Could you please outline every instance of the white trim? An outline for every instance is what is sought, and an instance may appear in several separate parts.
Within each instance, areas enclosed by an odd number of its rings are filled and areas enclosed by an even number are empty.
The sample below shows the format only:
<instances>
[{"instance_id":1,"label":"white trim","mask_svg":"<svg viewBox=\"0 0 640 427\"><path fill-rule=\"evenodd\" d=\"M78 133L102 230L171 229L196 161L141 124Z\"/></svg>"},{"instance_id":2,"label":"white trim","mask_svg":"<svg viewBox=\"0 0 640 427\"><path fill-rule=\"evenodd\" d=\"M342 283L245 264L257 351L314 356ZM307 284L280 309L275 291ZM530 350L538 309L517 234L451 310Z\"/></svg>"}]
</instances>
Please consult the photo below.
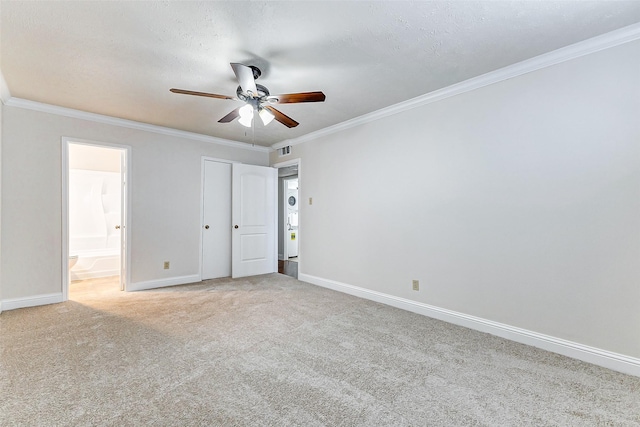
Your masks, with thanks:
<instances>
[{"instance_id":1,"label":"white trim","mask_svg":"<svg viewBox=\"0 0 640 427\"><path fill-rule=\"evenodd\" d=\"M627 374L640 377L640 359L585 345L532 331L442 308L335 281L306 274L299 273L299 280L323 287L405 310L500 337L563 355Z\"/></svg>"},{"instance_id":2,"label":"white trim","mask_svg":"<svg viewBox=\"0 0 640 427\"><path fill-rule=\"evenodd\" d=\"M62 244L62 282L61 280L63 301L68 301L69 283L70 285L68 264L69 254L69 211L68 202L69 198L68 189L69 175L68 154L69 144L86 145L124 150L126 162L126 186L125 190L126 202L126 218L124 219L125 231L125 275L124 279L125 285L125 291L130 291L129 287L131 274L131 243L132 193L131 189L132 175L132 151L131 146L76 138L66 137L61 138L62 189L61 193L62 207L61 230L62 234L61 238ZM122 274L122 264L121 269L117 274Z\"/></svg>"},{"instance_id":3,"label":"white trim","mask_svg":"<svg viewBox=\"0 0 640 427\"><path fill-rule=\"evenodd\" d=\"M289 250L288 251L287 231L289 231L287 227L288 214L287 209L287 193L288 187L287 177L282 179L281 184L278 189L278 192L276 196L278 208L279 211L282 210L283 216L282 221L278 224L277 233L278 244L282 238L282 250L283 248L281 259L279 253L279 258L284 261L288 260L288 256ZM298 201L298 207L299 205L299 199Z\"/></svg>"},{"instance_id":4,"label":"white trim","mask_svg":"<svg viewBox=\"0 0 640 427\"><path fill-rule=\"evenodd\" d=\"M130 283L127 291L137 291L160 288L165 287L186 284L196 283L201 281L199 273L194 275L182 276L173 277L169 278L152 280L141 282Z\"/></svg>"},{"instance_id":5,"label":"white trim","mask_svg":"<svg viewBox=\"0 0 640 427\"><path fill-rule=\"evenodd\" d=\"M5 299L1 301L1 305L2 311L14 310L15 309L30 307L59 303L63 302L63 297L62 293L53 293L49 294L44 294L20 298Z\"/></svg>"},{"instance_id":6,"label":"white trim","mask_svg":"<svg viewBox=\"0 0 640 427\"><path fill-rule=\"evenodd\" d=\"M271 167L278 169L283 167L292 166L297 164L299 167L301 160L300 158L294 158L296 159L292 159L276 163L274 163Z\"/></svg>"},{"instance_id":7,"label":"white trim","mask_svg":"<svg viewBox=\"0 0 640 427\"><path fill-rule=\"evenodd\" d=\"M0 100L3 104L7 104L7 103L11 98L11 96L9 88L3 75L1 69L0 71Z\"/></svg>"},{"instance_id":8,"label":"white trim","mask_svg":"<svg viewBox=\"0 0 640 427\"><path fill-rule=\"evenodd\" d=\"M285 140L271 145L271 149L275 150L288 145L294 145L313 140L367 123L433 103L451 97L532 72L580 57L636 40L640 39L640 24L635 24L589 39L549 52L455 84L381 109L296 138Z\"/></svg>"},{"instance_id":9,"label":"white trim","mask_svg":"<svg viewBox=\"0 0 640 427\"><path fill-rule=\"evenodd\" d=\"M257 146L251 144L219 138L160 126L93 113L32 101L14 97L12 97L4 103L9 106L74 118L116 126L139 130L188 139L255 151L266 152L270 151L269 147Z\"/></svg>"},{"instance_id":10,"label":"white trim","mask_svg":"<svg viewBox=\"0 0 640 427\"><path fill-rule=\"evenodd\" d=\"M298 240L298 276L301 274L303 257L302 256L302 247L300 239L300 235L302 235L302 220L304 216L301 211L302 203L301 201L307 199L302 197L304 190L302 176L302 162L301 158L295 158L273 164L272 167L277 169L294 165L298 165L298 186L299 190L298 197L298 232L296 237ZM282 254L284 260L288 259L287 239L283 239L283 247L284 253ZM277 249L278 240L279 236L276 236L276 253L278 252ZM280 201L276 191L276 199L278 204ZM286 216L286 205L285 207L285 218ZM276 229L278 234L279 229Z\"/></svg>"}]
</instances>

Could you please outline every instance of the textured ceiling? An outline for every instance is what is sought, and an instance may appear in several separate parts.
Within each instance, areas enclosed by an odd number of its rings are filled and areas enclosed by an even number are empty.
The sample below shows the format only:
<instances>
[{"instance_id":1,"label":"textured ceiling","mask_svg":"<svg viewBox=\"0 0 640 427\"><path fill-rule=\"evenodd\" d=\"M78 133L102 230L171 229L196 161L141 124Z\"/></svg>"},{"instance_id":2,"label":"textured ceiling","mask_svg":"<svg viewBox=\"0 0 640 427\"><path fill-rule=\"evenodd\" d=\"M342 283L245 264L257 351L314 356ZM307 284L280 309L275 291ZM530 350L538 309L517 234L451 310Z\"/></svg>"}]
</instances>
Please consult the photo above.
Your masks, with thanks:
<instances>
[{"instance_id":1,"label":"textured ceiling","mask_svg":"<svg viewBox=\"0 0 640 427\"><path fill-rule=\"evenodd\" d=\"M1 1L0 68L14 97L265 146L309 133L452 84L640 21L640 1L525 1L321 2L223 2L49 1L45 2ZM241 104L236 101L205 98L169 93L170 87L235 96L237 84L229 62L239 62L260 67L264 73L258 82L268 87L272 94L323 90L328 99L323 103L279 105L279 109L301 123L291 130L276 122L264 127L258 119L253 132L236 122L221 125L216 121Z\"/></svg>"}]
</instances>

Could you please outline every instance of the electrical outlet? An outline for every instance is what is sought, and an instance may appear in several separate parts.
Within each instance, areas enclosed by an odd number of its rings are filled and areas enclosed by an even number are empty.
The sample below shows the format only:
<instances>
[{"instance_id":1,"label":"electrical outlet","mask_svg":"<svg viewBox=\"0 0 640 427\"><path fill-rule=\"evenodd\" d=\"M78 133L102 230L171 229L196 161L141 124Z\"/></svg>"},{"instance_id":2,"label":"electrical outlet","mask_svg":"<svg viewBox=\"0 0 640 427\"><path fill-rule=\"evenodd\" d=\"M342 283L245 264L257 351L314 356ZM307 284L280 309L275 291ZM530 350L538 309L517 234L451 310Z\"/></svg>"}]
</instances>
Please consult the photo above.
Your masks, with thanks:
<instances>
[{"instance_id":1,"label":"electrical outlet","mask_svg":"<svg viewBox=\"0 0 640 427\"><path fill-rule=\"evenodd\" d=\"M412 286L414 291L419 291L419 280L412 280Z\"/></svg>"},{"instance_id":2,"label":"electrical outlet","mask_svg":"<svg viewBox=\"0 0 640 427\"><path fill-rule=\"evenodd\" d=\"M312 197L309 197L309 205L312 205L313 204L313 200Z\"/></svg>"},{"instance_id":3,"label":"electrical outlet","mask_svg":"<svg viewBox=\"0 0 640 427\"><path fill-rule=\"evenodd\" d=\"M170 262L168 261L164 261L163 266L164 269L169 269L170 267Z\"/></svg>"}]
</instances>

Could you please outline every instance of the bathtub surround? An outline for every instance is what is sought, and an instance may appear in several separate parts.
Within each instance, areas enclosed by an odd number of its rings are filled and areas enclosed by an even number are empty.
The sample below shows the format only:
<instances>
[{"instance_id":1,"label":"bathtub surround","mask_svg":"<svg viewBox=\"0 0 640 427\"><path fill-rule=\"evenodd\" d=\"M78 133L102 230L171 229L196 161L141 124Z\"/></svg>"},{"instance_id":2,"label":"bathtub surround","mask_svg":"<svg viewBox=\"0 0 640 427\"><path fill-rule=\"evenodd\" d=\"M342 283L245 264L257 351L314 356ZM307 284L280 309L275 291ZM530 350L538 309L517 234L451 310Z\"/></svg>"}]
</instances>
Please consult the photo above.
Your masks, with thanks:
<instances>
[{"instance_id":1,"label":"bathtub surround","mask_svg":"<svg viewBox=\"0 0 640 427\"><path fill-rule=\"evenodd\" d=\"M78 256L78 261L70 271L70 280L77 280L120 275L120 250L121 240L120 236L121 212L121 176L119 172L98 171L78 169L69 169L69 256ZM75 146L71 143L70 150Z\"/></svg>"},{"instance_id":2,"label":"bathtub surround","mask_svg":"<svg viewBox=\"0 0 640 427\"><path fill-rule=\"evenodd\" d=\"M76 258L77 267L63 270L63 300L68 299L69 283L74 280L114 276L118 279L120 290L127 290L127 285L130 281L130 274L128 269L122 267L130 264L130 249L124 242L130 242L130 227L126 227L131 220L130 210L121 208L131 206L131 198L128 189L131 185L131 150L131 146L102 143L98 145L90 141L72 140L62 137L63 175L62 192L62 234L69 237L63 239L62 253Z\"/></svg>"}]
</instances>

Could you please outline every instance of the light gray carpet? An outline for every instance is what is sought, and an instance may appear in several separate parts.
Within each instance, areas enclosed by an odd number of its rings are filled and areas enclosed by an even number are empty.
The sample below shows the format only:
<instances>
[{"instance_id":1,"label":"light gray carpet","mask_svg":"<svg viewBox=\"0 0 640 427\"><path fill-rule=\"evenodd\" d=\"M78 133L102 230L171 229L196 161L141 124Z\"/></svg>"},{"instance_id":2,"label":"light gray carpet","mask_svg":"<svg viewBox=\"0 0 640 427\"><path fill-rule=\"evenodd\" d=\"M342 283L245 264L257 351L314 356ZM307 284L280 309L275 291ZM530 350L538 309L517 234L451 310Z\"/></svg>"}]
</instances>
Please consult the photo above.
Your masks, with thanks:
<instances>
[{"instance_id":1,"label":"light gray carpet","mask_svg":"<svg viewBox=\"0 0 640 427\"><path fill-rule=\"evenodd\" d=\"M275 274L239 280L223 279L153 291L126 293L105 289L93 294L82 288L74 289L74 302L4 312L0 317L0 426L120 425L187 426L525 426L640 426L640 379L439 321L303 283L283 275Z\"/></svg>"}]
</instances>

